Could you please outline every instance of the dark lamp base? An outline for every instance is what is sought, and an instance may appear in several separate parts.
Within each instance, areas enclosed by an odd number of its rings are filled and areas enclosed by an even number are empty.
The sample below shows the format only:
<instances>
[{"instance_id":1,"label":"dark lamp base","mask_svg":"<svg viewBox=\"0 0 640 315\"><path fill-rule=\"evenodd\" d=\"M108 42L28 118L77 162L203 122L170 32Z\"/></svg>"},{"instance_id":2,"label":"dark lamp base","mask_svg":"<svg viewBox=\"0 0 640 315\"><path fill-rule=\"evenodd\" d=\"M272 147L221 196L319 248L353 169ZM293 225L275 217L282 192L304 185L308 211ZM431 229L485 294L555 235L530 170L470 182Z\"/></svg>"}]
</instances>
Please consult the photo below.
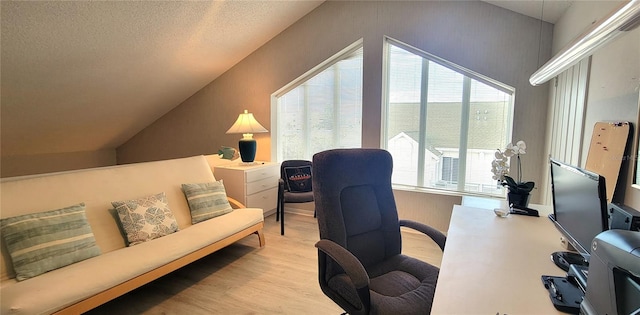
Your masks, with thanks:
<instances>
[{"instance_id":1,"label":"dark lamp base","mask_svg":"<svg viewBox=\"0 0 640 315\"><path fill-rule=\"evenodd\" d=\"M246 163L254 162L256 153L257 147L257 143L255 139L240 139L239 144L239 149L241 157L241 160Z\"/></svg>"}]
</instances>

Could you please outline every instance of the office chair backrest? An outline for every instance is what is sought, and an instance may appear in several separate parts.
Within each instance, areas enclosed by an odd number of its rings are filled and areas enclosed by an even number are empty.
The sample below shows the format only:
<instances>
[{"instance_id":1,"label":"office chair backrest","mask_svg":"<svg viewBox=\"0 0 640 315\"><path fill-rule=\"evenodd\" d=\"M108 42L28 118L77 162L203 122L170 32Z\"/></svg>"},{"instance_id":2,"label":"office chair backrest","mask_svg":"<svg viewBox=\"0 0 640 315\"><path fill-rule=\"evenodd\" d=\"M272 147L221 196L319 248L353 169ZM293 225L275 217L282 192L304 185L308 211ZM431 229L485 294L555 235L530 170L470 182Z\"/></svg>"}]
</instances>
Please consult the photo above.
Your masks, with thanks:
<instances>
[{"instance_id":1,"label":"office chair backrest","mask_svg":"<svg viewBox=\"0 0 640 315\"><path fill-rule=\"evenodd\" d=\"M314 196L321 239L328 239L346 248L359 259L365 268L390 256L401 254L401 239L397 211L391 185L392 161L391 155L387 151L378 149L337 149L317 153L313 158L313 178ZM327 278L342 270L335 265L327 267Z\"/></svg>"}]
</instances>

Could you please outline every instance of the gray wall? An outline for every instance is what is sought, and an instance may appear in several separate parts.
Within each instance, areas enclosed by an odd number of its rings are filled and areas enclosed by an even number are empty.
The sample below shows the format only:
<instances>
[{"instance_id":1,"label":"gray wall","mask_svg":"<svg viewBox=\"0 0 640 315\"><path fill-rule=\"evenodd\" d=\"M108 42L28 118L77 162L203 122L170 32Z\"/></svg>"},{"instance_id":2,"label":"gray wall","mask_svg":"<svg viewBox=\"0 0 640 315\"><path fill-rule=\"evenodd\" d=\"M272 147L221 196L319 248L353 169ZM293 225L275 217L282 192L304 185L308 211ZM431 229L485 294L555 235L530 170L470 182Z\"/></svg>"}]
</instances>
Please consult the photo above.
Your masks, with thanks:
<instances>
[{"instance_id":1,"label":"gray wall","mask_svg":"<svg viewBox=\"0 0 640 315\"><path fill-rule=\"evenodd\" d=\"M635 131L634 135L637 139L637 131L640 79L640 27L626 34L622 35L596 51L592 56L590 77L587 94L587 103L582 153L586 158L589 148L594 124L599 121L628 121L633 123ZM553 52L558 51L574 38L584 32L595 21L601 20L626 1L608 1L586 2L576 1L556 24L554 29ZM634 158L626 160L620 175L620 179L614 197L614 201L623 202L629 206L640 209L640 190L631 187L635 164L637 157L633 148L629 148L629 154Z\"/></svg>"},{"instance_id":2,"label":"gray wall","mask_svg":"<svg viewBox=\"0 0 640 315\"><path fill-rule=\"evenodd\" d=\"M116 165L116 149L107 150L76 152L13 156L3 156L0 166L0 177L8 177L56 172L80 169Z\"/></svg>"},{"instance_id":3,"label":"gray wall","mask_svg":"<svg viewBox=\"0 0 640 315\"><path fill-rule=\"evenodd\" d=\"M375 1L329 1L320 6L170 112L117 149L118 163L154 160L216 152L221 145L236 146L239 135L224 135L242 109L248 109L266 128L270 130L270 98L271 94L345 47L362 38L364 47L363 147L379 147L381 123L383 41L388 36L510 85L516 88L514 140L526 140L529 152L524 157L524 176L526 180L541 181L539 171L544 162L544 128L547 111L548 86L531 87L527 79L550 54L551 47L552 25L544 22L541 42L539 21L480 1ZM258 159L270 160L270 134L258 134ZM542 55L538 56L540 42ZM539 198L534 193L533 202Z\"/></svg>"}]
</instances>

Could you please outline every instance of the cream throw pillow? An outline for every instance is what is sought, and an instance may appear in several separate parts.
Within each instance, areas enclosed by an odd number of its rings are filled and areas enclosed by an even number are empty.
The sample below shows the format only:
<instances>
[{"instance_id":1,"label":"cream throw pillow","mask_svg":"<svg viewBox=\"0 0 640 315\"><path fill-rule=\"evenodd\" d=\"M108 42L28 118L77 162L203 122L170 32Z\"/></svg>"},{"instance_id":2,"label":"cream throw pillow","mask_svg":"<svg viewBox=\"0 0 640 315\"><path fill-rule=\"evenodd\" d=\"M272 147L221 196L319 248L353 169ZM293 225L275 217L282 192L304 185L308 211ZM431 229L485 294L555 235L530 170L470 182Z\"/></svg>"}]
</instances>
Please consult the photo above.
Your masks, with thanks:
<instances>
[{"instance_id":1,"label":"cream throw pillow","mask_svg":"<svg viewBox=\"0 0 640 315\"><path fill-rule=\"evenodd\" d=\"M170 234L178 231L178 225L176 220L168 206L165 193L163 192L158 194L147 196L139 199L123 201L115 201L111 203L116 210L122 227L127 237L128 246L132 246L138 244Z\"/></svg>"}]
</instances>

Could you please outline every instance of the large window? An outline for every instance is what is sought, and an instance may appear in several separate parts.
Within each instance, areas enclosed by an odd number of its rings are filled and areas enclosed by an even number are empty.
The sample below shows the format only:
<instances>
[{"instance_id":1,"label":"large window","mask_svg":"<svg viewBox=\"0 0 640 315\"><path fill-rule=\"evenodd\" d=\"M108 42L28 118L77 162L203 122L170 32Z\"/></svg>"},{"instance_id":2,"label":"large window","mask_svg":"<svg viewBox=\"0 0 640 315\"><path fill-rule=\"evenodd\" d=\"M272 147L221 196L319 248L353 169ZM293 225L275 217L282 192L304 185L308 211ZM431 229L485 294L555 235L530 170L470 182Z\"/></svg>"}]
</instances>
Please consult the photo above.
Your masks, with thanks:
<instances>
[{"instance_id":1,"label":"large window","mask_svg":"<svg viewBox=\"0 0 640 315\"><path fill-rule=\"evenodd\" d=\"M314 153L329 149L338 148L361 147L362 115L362 75L363 49L359 42L355 47L349 48L335 56L320 66L275 94L275 116L276 138L273 145L277 161L293 159L304 159L311 160Z\"/></svg>"},{"instance_id":2,"label":"large window","mask_svg":"<svg viewBox=\"0 0 640 315\"><path fill-rule=\"evenodd\" d=\"M514 89L510 87L398 42L388 39L386 43L386 81L385 118L383 122L383 144L394 157L394 170L392 180L394 184L497 195L504 193L492 178L491 163L496 149L503 148L511 137L511 126Z\"/></svg>"}]
</instances>

